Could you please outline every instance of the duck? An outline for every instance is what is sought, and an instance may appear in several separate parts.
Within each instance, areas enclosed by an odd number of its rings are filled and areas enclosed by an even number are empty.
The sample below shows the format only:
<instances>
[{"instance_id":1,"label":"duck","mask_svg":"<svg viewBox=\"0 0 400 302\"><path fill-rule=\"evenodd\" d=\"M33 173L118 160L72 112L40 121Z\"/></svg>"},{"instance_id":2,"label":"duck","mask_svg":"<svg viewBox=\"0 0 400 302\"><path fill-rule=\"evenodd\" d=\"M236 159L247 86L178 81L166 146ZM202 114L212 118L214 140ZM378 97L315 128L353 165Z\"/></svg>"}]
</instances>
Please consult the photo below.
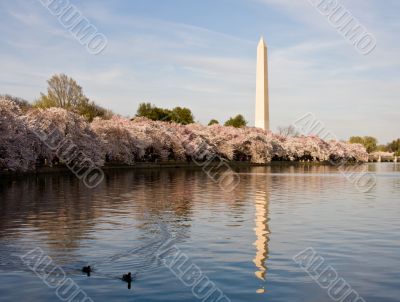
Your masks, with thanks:
<instances>
[{"instance_id":1,"label":"duck","mask_svg":"<svg viewBox=\"0 0 400 302\"><path fill-rule=\"evenodd\" d=\"M82 268L82 272L89 274L92 272L91 266L85 266Z\"/></svg>"},{"instance_id":2,"label":"duck","mask_svg":"<svg viewBox=\"0 0 400 302\"><path fill-rule=\"evenodd\" d=\"M132 282L133 279L132 278L131 272L130 272L126 274L123 274L122 279L124 281L129 283Z\"/></svg>"}]
</instances>

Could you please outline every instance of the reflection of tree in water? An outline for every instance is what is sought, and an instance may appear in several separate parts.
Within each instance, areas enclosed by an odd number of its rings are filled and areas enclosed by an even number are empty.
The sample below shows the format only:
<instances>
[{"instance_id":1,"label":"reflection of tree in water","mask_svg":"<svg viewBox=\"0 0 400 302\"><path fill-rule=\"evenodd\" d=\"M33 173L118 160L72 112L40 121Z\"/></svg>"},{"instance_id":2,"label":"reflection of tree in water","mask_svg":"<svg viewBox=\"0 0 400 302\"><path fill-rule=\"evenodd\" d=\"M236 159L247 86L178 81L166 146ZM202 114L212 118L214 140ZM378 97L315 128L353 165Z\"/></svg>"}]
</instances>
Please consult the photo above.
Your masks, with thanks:
<instances>
[{"instance_id":1,"label":"reflection of tree in water","mask_svg":"<svg viewBox=\"0 0 400 302\"><path fill-rule=\"evenodd\" d=\"M73 248L78 247L74 239L83 236L82 231L89 228L93 225L93 219L98 215L96 210L88 210L90 200L84 186L78 182L74 176L66 175L63 176L51 175L36 177L28 177L17 180L5 180L0 183L0 191L1 201L0 222L1 226L0 237L14 238L20 236L20 231L29 228L34 228L42 232L48 238L47 243L54 248ZM83 198L87 202L82 202Z\"/></svg>"},{"instance_id":2,"label":"reflection of tree in water","mask_svg":"<svg viewBox=\"0 0 400 302\"><path fill-rule=\"evenodd\" d=\"M180 235L185 237L189 228L191 216L195 174L201 173L201 171L181 170L174 170L120 171L107 171L104 183L94 190L88 190L74 175L66 175L52 174L27 177L16 180L5 179L0 182L0 238L6 239L22 237L31 233L39 236L51 250L78 249L81 239L90 239L94 237L92 233L99 221L106 217L108 221L118 226L137 225L144 231L153 232L150 219L155 221L159 219L173 230L181 230Z\"/></svg>"},{"instance_id":3,"label":"reflection of tree in water","mask_svg":"<svg viewBox=\"0 0 400 302\"><path fill-rule=\"evenodd\" d=\"M0 238L1 242L18 238L36 241L48 247L50 256L56 253L63 255L65 249L77 250L89 240L96 240L98 233L112 224L113 229L117 230L116 235L122 236L122 243L128 233L127 242L132 243L144 244L159 236L159 229L155 228L156 222L163 223L178 241L189 237L193 218L195 211L205 209L211 213L216 209L216 213L223 211L230 214L229 220L237 219L238 225L242 224L243 214L246 210L246 203L250 196L255 205L255 216L256 254L253 260L256 266L256 276L262 280L266 279L269 235L268 219L270 190L277 184L281 190L290 189L285 197L289 201L299 199L298 193L290 196L291 192L302 192L304 198L308 191L336 190L338 181L347 181L340 175L324 179L320 177L295 177L302 173L313 173L338 172L335 167L313 166L293 167L276 166L272 167L242 168L242 172L252 172L260 175L243 176L238 188L232 192L225 192L200 169L124 170L106 170L106 177L102 185L93 190L88 190L75 176L54 174L26 177L18 180L2 179L0 183ZM271 172L282 173L267 176ZM115 251L111 250L109 256Z\"/></svg>"},{"instance_id":4,"label":"reflection of tree in water","mask_svg":"<svg viewBox=\"0 0 400 302\"><path fill-rule=\"evenodd\" d=\"M171 232L179 238L185 238L189 236L188 232L192 215L193 197L196 187L194 180L202 171L165 169L167 170L149 170L139 174L129 173L125 179L126 183L124 187L128 188L124 193L120 195L124 201L134 208L131 212L135 216L135 220L142 223L137 228L146 228L148 224L157 222L165 224Z\"/></svg>"}]
</instances>

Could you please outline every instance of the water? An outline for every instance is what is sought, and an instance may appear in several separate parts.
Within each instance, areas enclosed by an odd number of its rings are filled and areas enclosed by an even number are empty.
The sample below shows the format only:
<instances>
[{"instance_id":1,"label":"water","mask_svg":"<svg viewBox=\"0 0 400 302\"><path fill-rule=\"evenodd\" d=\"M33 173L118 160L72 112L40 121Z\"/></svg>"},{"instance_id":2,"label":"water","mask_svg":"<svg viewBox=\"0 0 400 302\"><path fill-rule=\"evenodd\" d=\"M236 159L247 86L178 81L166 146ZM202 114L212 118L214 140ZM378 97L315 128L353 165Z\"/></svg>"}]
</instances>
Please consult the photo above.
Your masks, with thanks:
<instances>
[{"instance_id":1,"label":"water","mask_svg":"<svg viewBox=\"0 0 400 302\"><path fill-rule=\"evenodd\" d=\"M93 301L201 301L193 296L191 286L185 286L154 253L166 239L171 237L182 255L187 255L189 264L194 264L232 301L331 301L326 290L319 287L291 258L310 246L367 301L399 301L400 291L400 192L400 164L371 164L364 167L376 175L377 183L368 193L362 193L333 166L240 168L240 185L233 193L225 192L200 169L129 170L109 171L103 184L95 190L87 190L74 176L52 174L13 180L1 178L0 190L0 301L58 301L56 289L47 287L21 260L19 256L39 246ZM130 290L118 277L129 271L137 274ZM95 271L89 278L78 270L88 263L94 265Z\"/></svg>"}]
</instances>

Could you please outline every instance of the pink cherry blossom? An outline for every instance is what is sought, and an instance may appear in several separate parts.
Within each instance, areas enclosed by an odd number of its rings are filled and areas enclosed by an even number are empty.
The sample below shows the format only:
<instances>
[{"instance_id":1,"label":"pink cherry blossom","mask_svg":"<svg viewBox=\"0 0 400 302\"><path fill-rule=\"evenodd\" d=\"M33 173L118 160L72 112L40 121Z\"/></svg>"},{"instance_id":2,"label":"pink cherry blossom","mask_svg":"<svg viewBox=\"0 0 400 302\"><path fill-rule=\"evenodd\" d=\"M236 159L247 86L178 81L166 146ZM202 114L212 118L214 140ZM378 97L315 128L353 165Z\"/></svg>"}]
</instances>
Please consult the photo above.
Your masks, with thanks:
<instances>
[{"instance_id":1,"label":"pink cherry blossom","mask_svg":"<svg viewBox=\"0 0 400 302\"><path fill-rule=\"evenodd\" d=\"M235 128L218 125L206 126L198 124L182 125L170 122L154 121L144 118L135 118L131 120L114 115L110 120L95 119L91 124L76 114L61 108L33 109L23 115L17 105L10 101L0 100L0 169L23 170L33 170L37 164L51 164L54 160L55 154L40 137L40 133L50 134L56 131L60 137L74 145L97 165L102 166L106 162L129 165L139 161L201 161L210 160L218 156L227 160L244 161L261 164L265 164L275 160L298 161L336 162L341 161L364 162L368 161L368 154L362 145L336 141L325 141L315 136L285 137L253 127Z\"/></svg>"}]
</instances>

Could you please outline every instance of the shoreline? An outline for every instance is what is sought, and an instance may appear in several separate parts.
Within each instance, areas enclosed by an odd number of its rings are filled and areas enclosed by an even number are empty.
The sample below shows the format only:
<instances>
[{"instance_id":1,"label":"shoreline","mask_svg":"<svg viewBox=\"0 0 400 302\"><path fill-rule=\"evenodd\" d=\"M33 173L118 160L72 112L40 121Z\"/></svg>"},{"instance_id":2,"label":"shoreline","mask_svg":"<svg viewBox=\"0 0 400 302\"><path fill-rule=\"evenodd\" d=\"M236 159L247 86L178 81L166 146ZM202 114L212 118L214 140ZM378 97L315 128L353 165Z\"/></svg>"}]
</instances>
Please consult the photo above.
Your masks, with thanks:
<instances>
[{"instance_id":1,"label":"shoreline","mask_svg":"<svg viewBox=\"0 0 400 302\"><path fill-rule=\"evenodd\" d=\"M204 167L204 165L199 165L193 162L186 162L172 161L170 162L161 162L157 163L141 162L135 163L134 165L114 164L107 164L99 169L104 171L121 170L139 170L162 169L175 169L196 168L200 169ZM281 166L330 166L334 167L335 165L327 161L323 162L310 162L288 161L273 161L263 164L235 161L228 161L227 163L231 168L246 167L258 167ZM32 171L18 171L0 170L0 177L13 177L34 175L38 175L58 173L72 173L68 167L62 165L54 167L40 167ZM215 167L221 163L217 161L207 164L207 167ZM353 163L347 163L344 165L349 166L363 164L367 164L370 162L365 162L359 163L355 162Z\"/></svg>"}]
</instances>

